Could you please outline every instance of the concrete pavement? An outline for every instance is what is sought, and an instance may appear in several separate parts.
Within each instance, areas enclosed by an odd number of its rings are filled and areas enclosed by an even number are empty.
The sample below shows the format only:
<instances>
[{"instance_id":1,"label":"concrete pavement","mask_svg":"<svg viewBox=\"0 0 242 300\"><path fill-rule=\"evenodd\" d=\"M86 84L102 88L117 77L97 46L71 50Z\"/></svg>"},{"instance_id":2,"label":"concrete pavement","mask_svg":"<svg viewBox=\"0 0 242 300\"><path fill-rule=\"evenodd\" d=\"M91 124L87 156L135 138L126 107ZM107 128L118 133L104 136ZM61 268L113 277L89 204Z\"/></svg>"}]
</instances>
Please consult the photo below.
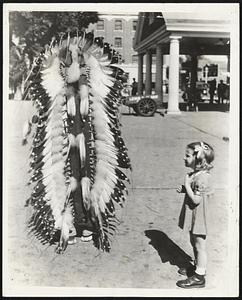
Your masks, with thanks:
<instances>
[{"instance_id":1,"label":"concrete pavement","mask_svg":"<svg viewBox=\"0 0 242 300\"><path fill-rule=\"evenodd\" d=\"M229 136L229 113L217 112L182 112L181 115L163 117L157 112L154 117L146 118L128 114L128 109L123 106L121 116L122 130L133 166L132 179L125 208L120 213L121 223L112 244L111 253L101 253L90 243L83 243L79 241L75 246L69 246L64 255L55 255L53 246L47 248L27 239L25 223L28 212L23 206L30 190L24 185L27 181L27 163L28 147L21 147L21 135L22 125L30 110L30 103L15 102L11 101L8 110L8 135L6 139L7 154L5 169L6 174L5 197L7 197L8 251L8 270L9 282L13 289L17 286L68 287L116 288L111 294L122 293L124 288L138 289L136 295L151 295L152 290L158 296L171 295L186 295L223 296L230 292L226 285L227 277L228 247L227 243L228 229L228 153L229 143L222 139ZM188 236L178 228L177 222L183 199L182 195L176 193L177 186L183 183L183 179L186 172L183 162L185 146L190 142L198 140L206 141L215 148L215 156L213 174L215 185L215 195L213 205L213 217L211 221L211 232L208 238L208 255L207 284L206 288L199 291L185 291L176 287L176 281L182 278L177 272L179 266L193 254L188 241ZM146 291L142 289L153 289Z\"/></svg>"}]
</instances>

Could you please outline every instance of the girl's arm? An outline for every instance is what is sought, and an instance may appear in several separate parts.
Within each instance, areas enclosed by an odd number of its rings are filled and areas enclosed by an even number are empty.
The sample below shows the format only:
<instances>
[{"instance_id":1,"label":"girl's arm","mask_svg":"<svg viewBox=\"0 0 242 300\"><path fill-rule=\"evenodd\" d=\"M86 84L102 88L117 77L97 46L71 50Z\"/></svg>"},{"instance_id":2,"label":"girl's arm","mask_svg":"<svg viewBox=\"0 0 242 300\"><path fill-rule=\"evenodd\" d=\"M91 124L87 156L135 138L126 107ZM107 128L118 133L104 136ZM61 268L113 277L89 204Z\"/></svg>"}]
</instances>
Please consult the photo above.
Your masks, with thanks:
<instances>
[{"instance_id":1,"label":"girl's arm","mask_svg":"<svg viewBox=\"0 0 242 300\"><path fill-rule=\"evenodd\" d=\"M179 193L186 193L186 190L184 185L180 185L177 189L176 191Z\"/></svg>"},{"instance_id":2,"label":"girl's arm","mask_svg":"<svg viewBox=\"0 0 242 300\"><path fill-rule=\"evenodd\" d=\"M184 184L186 191L187 194L193 203L197 205L201 202L201 196L194 193L191 187L191 182L192 180L191 175L190 177L188 173L185 178L185 182Z\"/></svg>"},{"instance_id":3,"label":"girl's arm","mask_svg":"<svg viewBox=\"0 0 242 300\"><path fill-rule=\"evenodd\" d=\"M187 194L194 204L198 205L201 201L201 196L199 195L194 194L193 190L192 189L190 184L185 184L186 192Z\"/></svg>"}]
</instances>

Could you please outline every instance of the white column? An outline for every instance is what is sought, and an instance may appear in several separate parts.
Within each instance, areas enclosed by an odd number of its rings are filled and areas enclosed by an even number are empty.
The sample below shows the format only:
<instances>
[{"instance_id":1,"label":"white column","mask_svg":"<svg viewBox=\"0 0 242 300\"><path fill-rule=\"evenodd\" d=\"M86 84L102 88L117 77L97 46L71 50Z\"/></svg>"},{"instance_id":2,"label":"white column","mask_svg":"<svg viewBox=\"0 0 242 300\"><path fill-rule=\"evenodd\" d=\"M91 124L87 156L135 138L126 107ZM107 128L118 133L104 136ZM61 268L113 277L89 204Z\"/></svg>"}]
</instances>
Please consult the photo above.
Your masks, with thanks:
<instances>
[{"instance_id":1,"label":"white column","mask_svg":"<svg viewBox=\"0 0 242 300\"><path fill-rule=\"evenodd\" d=\"M163 76L163 80L167 80L166 72L167 68L167 65L163 64L162 69Z\"/></svg>"},{"instance_id":2,"label":"white column","mask_svg":"<svg viewBox=\"0 0 242 300\"><path fill-rule=\"evenodd\" d=\"M179 106L179 39L182 37L172 36L170 38L170 52L169 73L169 88L168 105L168 109L167 113L170 114L178 114L180 113Z\"/></svg>"}]
</instances>

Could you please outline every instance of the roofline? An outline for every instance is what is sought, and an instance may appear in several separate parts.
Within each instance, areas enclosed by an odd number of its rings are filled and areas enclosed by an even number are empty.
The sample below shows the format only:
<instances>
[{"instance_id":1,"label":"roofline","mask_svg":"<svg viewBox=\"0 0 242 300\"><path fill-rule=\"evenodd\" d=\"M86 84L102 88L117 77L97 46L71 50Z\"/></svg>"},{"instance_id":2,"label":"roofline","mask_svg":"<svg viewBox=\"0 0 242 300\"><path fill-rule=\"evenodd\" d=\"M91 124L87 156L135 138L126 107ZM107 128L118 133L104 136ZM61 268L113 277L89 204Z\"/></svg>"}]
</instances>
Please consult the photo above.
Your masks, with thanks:
<instances>
[{"instance_id":1,"label":"roofline","mask_svg":"<svg viewBox=\"0 0 242 300\"><path fill-rule=\"evenodd\" d=\"M198 37L205 38L203 37L212 38L230 38L230 33L222 31L221 32L215 31L201 31L197 32L196 30L192 31L180 30L166 30L166 25L163 25L163 27L157 30L152 34L150 36L143 40L138 44L137 43L133 45L134 50L140 53L147 51L149 49L154 48L154 45L159 44L164 44L169 43L169 37L175 35L173 36L190 37Z\"/></svg>"},{"instance_id":2,"label":"roofline","mask_svg":"<svg viewBox=\"0 0 242 300\"><path fill-rule=\"evenodd\" d=\"M157 44L160 43L161 40L167 42L169 39L169 32L166 31L166 25L163 25L162 27L158 29L148 37L140 42L138 45L136 40L135 42L136 42L133 46L134 50L139 52L143 52L149 48L149 43L151 47L157 40Z\"/></svg>"}]
</instances>

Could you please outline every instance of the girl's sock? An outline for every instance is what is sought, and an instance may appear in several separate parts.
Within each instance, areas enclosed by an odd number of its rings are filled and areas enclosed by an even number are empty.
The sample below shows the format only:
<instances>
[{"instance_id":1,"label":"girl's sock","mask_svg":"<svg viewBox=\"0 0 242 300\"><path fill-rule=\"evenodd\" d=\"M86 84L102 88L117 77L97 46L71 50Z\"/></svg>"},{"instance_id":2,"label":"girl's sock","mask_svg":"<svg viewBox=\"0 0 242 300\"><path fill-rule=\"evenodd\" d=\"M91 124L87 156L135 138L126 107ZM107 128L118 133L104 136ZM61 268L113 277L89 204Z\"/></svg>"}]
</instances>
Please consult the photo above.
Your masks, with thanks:
<instances>
[{"instance_id":1,"label":"girl's sock","mask_svg":"<svg viewBox=\"0 0 242 300\"><path fill-rule=\"evenodd\" d=\"M204 276L206 273L206 269L205 268L196 266L196 268L195 273L199 275Z\"/></svg>"},{"instance_id":2,"label":"girl's sock","mask_svg":"<svg viewBox=\"0 0 242 300\"><path fill-rule=\"evenodd\" d=\"M202 280L204 279L204 275L200 275L195 272L195 275L197 279Z\"/></svg>"}]
</instances>

